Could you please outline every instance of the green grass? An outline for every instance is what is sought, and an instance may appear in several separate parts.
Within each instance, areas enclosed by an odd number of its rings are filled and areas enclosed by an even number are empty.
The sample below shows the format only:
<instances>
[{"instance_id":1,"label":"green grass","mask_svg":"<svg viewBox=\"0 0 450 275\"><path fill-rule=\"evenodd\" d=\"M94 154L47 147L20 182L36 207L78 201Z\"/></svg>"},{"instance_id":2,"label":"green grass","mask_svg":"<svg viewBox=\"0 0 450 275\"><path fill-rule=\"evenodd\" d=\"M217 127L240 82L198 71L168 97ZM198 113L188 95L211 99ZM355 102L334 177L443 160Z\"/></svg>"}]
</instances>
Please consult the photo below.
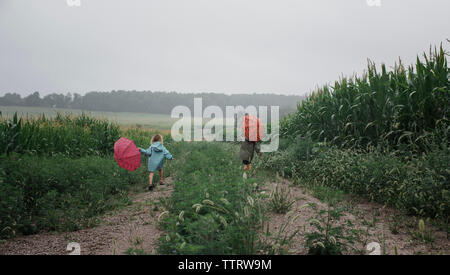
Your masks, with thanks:
<instances>
[{"instance_id":1,"label":"green grass","mask_svg":"<svg viewBox=\"0 0 450 275\"><path fill-rule=\"evenodd\" d=\"M163 254L255 254L259 244L258 231L261 227L264 219L263 209L256 193L255 179L243 180L242 175L242 166L237 157L237 151L238 147L231 144L202 142L200 143L178 143L171 148L177 163L175 189L169 203L165 203L167 208L160 218L160 226L166 232L160 239L158 253Z\"/></svg>"}]
</instances>

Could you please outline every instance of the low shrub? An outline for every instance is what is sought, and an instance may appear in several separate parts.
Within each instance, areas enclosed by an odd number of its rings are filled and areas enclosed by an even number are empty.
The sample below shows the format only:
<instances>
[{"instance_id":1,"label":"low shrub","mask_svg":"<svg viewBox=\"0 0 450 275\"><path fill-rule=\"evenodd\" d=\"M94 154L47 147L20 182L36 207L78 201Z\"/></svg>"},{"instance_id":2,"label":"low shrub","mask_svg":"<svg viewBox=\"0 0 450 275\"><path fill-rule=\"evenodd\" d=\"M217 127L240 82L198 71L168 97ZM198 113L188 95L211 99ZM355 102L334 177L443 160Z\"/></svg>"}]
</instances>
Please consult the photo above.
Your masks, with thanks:
<instances>
[{"instance_id":1,"label":"low shrub","mask_svg":"<svg viewBox=\"0 0 450 275\"><path fill-rule=\"evenodd\" d=\"M346 150L333 147L313 146L308 141L300 146L294 144L285 150L270 155L262 165L269 169L274 168L280 171L286 171L284 175L293 178L295 183L312 187L321 185L339 189L346 192L359 195L370 200L386 204L415 215L433 217L448 218L450 211L450 172L448 168L450 163L450 156L448 147L443 146L428 153L411 158L398 156L392 153L382 153L378 151L369 151ZM309 147L312 153L306 159L304 147Z\"/></svg>"},{"instance_id":2,"label":"low shrub","mask_svg":"<svg viewBox=\"0 0 450 275\"><path fill-rule=\"evenodd\" d=\"M144 169L132 173L119 167L113 158L104 158L92 156L75 159L71 159L65 156L59 155L51 157L42 157L26 155L12 154L8 158L4 155L0 157L0 237L9 237L19 234L31 234L43 230L69 231L91 226L95 223L97 216L108 210L128 202L127 195L130 185L142 182Z\"/></svg>"}]
</instances>

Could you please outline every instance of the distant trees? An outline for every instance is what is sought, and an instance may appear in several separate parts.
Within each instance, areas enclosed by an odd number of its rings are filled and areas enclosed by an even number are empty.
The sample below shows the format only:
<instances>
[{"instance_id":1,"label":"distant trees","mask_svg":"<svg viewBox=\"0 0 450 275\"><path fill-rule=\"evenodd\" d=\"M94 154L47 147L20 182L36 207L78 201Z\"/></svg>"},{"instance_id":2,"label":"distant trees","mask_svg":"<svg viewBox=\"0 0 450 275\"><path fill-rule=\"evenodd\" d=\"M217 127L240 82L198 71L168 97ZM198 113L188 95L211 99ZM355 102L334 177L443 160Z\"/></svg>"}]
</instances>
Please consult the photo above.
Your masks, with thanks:
<instances>
[{"instance_id":1,"label":"distant trees","mask_svg":"<svg viewBox=\"0 0 450 275\"><path fill-rule=\"evenodd\" d=\"M11 105L19 106L23 105L23 102L20 95L18 94L14 94L8 93L1 97L0 98L0 105L8 106Z\"/></svg>"},{"instance_id":2,"label":"distant trees","mask_svg":"<svg viewBox=\"0 0 450 275\"><path fill-rule=\"evenodd\" d=\"M39 92L34 92L34 93L24 98L25 105L28 106L42 106L42 101L40 97Z\"/></svg>"},{"instance_id":3,"label":"distant trees","mask_svg":"<svg viewBox=\"0 0 450 275\"><path fill-rule=\"evenodd\" d=\"M50 107L67 108L72 108L72 96L70 93L66 95L60 94L51 94L44 97L42 101L44 106Z\"/></svg>"},{"instance_id":4,"label":"distant trees","mask_svg":"<svg viewBox=\"0 0 450 275\"><path fill-rule=\"evenodd\" d=\"M125 112L138 112L149 113L170 114L172 108L178 105L184 105L193 108L193 101L194 97L202 97L204 106L216 105L224 109L227 106L234 106L241 105L245 107L250 105L259 106L280 106L281 116L296 110L297 104L304 98L300 96L292 96L268 94L239 94L229 95L212 93L188 94L172 92L128 91L113 91L109 92L89 92L83 96L79 94L50 94L41 98L39 92L35 92L23 98L19 94L9 93L0 98L0 105L7 106L34 106L45 107L68 108L96 111Z\"/></svg>"},{"instance_id":5,"label":"distant trees","mask_svg":"<svg viewBox=\"0 0 450 275\"><path fill-rule=\"evenodd\" d=\"M69 92L67 95L59 94L51 94L41 98L39 92L35 92L23 98L19 94L13 93L8 93L1 97L0 98L0 105L7 106L26 106L47 107L72 108L75 102L73 99L71 94ZM78 101L82 97L78 94L76 100ZM78 106L81 107L81 105Z\"/></svg>"}]
</instances>

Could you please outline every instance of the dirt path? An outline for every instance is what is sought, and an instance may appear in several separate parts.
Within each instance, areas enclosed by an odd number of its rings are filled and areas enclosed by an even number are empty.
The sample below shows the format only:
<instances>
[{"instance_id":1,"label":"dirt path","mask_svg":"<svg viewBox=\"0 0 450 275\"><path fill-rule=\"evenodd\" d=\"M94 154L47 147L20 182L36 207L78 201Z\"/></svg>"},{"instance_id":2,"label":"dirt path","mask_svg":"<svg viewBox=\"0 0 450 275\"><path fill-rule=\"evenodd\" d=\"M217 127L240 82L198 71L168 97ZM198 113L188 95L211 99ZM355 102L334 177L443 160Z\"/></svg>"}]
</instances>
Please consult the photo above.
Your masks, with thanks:
<instances>
[{"instance_id":1,"label":"dirt path","mask_svg":"<svg viewBox=\"0 0 450 275\"><path fill-rule=\"evenodd\" d=\"M162 233L157 226L157 219L162 210L160 201L171 196L173 189L172 178L166 178L166 185L157 187L151 192L138 193L132 196L132 204L122 209L108 213L101 218L102 221L99 226L74 232L60 233L49 233L25 236L10 240L0 245L0 255L7 254L41 255L50 254L68 254L67 245L71 242L79 242L82 255L107 255L114 254L137 253L156 254L156 241ZM394 254L394 246L399 254L450 254L450 244L446 232L440 231L427 224L427 229L432 231L432 241L425 242L414 239L411 233L417 231L417 218L401 216L395 210L386 208L381 205L360 200L346 199L341 206L345 208L345 214L341 219L351 220L355 229L361 230L360 239L355 246L364 254L368 254L366 247L369 242L378 242L386 254ZM306 254L307 250L304 246L304 234L313 230L309 223L309 219L314 218L319 210L326 210L328 206L298 186L293 186L288 180L280 179L275 182L269 182L265 184L263 191L268 195L276 186L288 188L291 199L295 200L290 214L277 214L269 211L269 219L267 225L273 236L288 236L298 230L288 249L289 254ZM314 202L316 209L301 206ZM345 254L356 254L353 250Z\"/></svg>"},{"instance_id":2,"label":"dirt path","mask_svg":"<svg viewBox=\"0 0 450 275\"><path fill-rule=\"evenodd\" d=\"M345 208L344 215L341 220L349 220L354 224L353 228L361 230L360 239L355 246L363 254L370 254L366 249L368 244L372 242L376 242L380 244L382 253L387 254L395 254L394 250L396 246L398 255L411 254L450 254L450 242L447 237L447 233L436 229L436 228L426 223L426 230L431 232L432 241L426 242L413 238L413 234L418 231L418 219L414 217L408 217L399 214L396 210L387 208L380 204L372 203L359 199L346 198L340 205ZM271 182L265 184L265 192L268 194L278 186L288 188L291 197L295 202L292 208L292 213L288 214L277 214L273 212L269 212L269 219L268 223L269 229L272 234L283 236L289 236L297 230L300 230L293 239L291 245L288 249L290 254L306 254L307 250L304 246L304 234L313 231L308 220L315 217L318 211L327 209L328 205L322 202L301 188L293 185L288 181L284 179L279 179L277 183ZM308 203L313 203L317 206L316 210L310 207L301 207ZM349 251L345 254L355 254L355 252ZM281 233L282 225L287 225ZM298 215L297 220L291 221Z\"/></svg>"},{"instance_id":3,"label":"dirt path","mask_svg":"<svg viewBox=\"0 0 450 275\"><path fill-rule=\"evenodd\" d=\"M172 178L166 178L166 185L158 186L151 192L140 193L132 196L132 204L122 209L108 213L102 217L100 225L96 227L73 232L40 234L25 236L10 240L0 246L0 255L5 254L45 255L46 254L69 254L66 250L67 246L70 242L76 242L80 244L80 249L81 255L87 255L91 254L100 255L123 254L128 250L132 249L134 253L139 253L154 254L156 251L156 242L162 232L157 228L157 219L162 209L157 202L166 197L170 197L173 190Z\"/></svg>"}]
</instances>

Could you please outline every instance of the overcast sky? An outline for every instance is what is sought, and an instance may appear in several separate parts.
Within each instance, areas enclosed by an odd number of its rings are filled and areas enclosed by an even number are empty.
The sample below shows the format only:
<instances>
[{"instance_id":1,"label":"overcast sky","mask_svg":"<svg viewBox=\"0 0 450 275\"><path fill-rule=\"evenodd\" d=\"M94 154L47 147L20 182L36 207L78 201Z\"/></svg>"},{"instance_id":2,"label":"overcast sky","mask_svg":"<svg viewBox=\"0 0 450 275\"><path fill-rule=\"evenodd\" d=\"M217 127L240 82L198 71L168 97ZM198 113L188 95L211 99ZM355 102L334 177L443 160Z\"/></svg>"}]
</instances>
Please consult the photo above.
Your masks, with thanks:
<instances>
[{"instance_id":1,"label":"overcast sky","mask_svg":"<svg viewBox=\"0 0 450 275\"><path fill-rule=\"evenodd\" d=\"M428 50L429 46L443 42L448 51L450 46L446 39L450 38L450 0L380 0L380 7L368 5L378 0L80 0L81 5L72 7L64 0L0 0L0 96L10 91L26 95L38 90L42 95L54 92L60 93L75 92L82 94L91 91L140 90L191 92L308 94L315 86L336 80L342 75L362 74L369 58L379 64L383 62L391 67L400 56L406 64L413 62L417 54Z\"/></svg>"}]
</instances>

